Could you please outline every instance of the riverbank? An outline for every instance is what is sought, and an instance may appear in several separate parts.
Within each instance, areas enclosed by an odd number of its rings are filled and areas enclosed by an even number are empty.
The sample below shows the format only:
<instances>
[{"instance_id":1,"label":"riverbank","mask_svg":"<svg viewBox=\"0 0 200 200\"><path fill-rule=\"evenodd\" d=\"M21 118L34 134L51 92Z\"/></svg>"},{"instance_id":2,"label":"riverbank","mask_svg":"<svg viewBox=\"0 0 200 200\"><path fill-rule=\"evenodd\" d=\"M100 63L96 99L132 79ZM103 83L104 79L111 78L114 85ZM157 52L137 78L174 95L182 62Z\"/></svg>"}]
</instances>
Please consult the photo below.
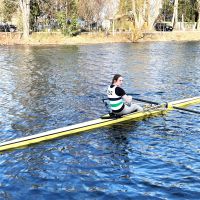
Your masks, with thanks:
<instances>
[{"instance_id":1,"label":"riverbank","mask_svg":"<svg viewBox=\"0 0 200 200\"><path fill-rule=\"evenodd\" d=\"M200 41L200 31L182 31L164 32L159 32L153 31L155 32L144 32L143 34L143 38L139 39L138 41L142 42L153 41Z\"/></svg>"},{"instance_id":2,"label":"riverbank","mask_svg":"<svg viewBox=\"0 0 200 200\"><path fill-rule=\"evenodd\" d=\"M89 44L108 43L127 42L131 42L131 35L130 33L126 33L111 35L112 34L106 35L104 34L106 33L86 33L79 35L75 37L64 36L64 35L58 32L51 32L53 33L43 32L33 33L31 34L29 39L25 40L23 39L22 34L23 33L17 32L15 33L0 33L0 44L3 45L57 45L55 44L62 45L74 45L79 44L77 45L85 44Z\"/></svg>"},{"instance_id":3,"label":"riverbank","mask_svg":"<svg viewBox=\"0 0 200 200\"><path fill-rule=\"evenodd\" d=\"M50 32L52 33L44 32L32 33L29 39L24 40L21 32L9 33L0 32L0 45L57 45L55 44L62 45L76 45L87 44L110 43L118 43L123 42L128 43L133 42L139 42L162 41L200 41L200 31L184 31L162 32L158 32L154 31L152 32L145 32L139 35L137 40L133 40L134 37L132 33L128 32L118 33L113 34L105 35L105 33L84 33L75 37L71 37L65 36L58 32Z\"/></svg>"}]
</instances>

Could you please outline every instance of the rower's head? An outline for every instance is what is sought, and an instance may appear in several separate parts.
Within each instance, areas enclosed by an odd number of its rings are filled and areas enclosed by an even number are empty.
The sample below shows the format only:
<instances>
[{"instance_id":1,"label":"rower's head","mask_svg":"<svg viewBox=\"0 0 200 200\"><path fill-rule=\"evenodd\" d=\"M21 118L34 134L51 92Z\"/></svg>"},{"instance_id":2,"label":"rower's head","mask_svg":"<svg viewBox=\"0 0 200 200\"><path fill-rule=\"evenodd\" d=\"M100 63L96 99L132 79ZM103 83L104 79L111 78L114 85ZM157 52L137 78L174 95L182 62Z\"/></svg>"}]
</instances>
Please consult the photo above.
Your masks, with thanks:
<instances>
[{"instance_id":1,"label":"rower's head","mask_svg":"<svg viewBox=\"0 0 200 200\"><path fill-rule=\"evenodd\" d=\"M119 74L115 74L112 80L112 85L121 86L123 81L123 77Z\"/></svg>"}]
</instances>

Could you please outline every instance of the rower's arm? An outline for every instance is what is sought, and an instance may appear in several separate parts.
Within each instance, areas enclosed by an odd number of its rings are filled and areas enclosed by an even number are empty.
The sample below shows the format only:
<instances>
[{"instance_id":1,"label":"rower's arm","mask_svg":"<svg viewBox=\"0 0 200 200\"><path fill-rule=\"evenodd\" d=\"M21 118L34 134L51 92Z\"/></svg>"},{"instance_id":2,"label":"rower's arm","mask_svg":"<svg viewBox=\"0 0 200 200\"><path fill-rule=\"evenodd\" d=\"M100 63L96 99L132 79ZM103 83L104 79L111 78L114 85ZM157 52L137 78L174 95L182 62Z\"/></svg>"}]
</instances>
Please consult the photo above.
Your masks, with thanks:
<instances>
[{"instance_id":1,"label":"rower's arm","mask_svg":"<svg viewBox=\"0 0 200 200\"><path fill-rule=\"evenodd\" d=\"M132 101L132 96L129 96L125 94L125 95L121 97L125 100L126 103L131 103Z\"/></svg>"}]
</instances>

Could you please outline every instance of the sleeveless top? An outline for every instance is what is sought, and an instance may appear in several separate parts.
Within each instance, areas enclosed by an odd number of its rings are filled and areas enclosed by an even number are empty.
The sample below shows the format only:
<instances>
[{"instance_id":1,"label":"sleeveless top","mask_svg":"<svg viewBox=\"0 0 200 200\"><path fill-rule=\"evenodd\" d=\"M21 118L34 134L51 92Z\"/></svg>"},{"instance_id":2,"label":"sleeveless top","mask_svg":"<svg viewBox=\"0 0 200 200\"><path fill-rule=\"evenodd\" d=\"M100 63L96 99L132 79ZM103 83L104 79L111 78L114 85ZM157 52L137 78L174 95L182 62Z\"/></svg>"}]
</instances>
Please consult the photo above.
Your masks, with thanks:
<instances>
[{"instance_id":1,"label":"sleeveless top","mask_svg":"<svg viewBox=\"0 0 200 200\"><path fill-rule=\"evenodd\" d=\"M124 108L125 104L124 106L124 100L123 102L122 96L126 94L124 90L121 88L117 86L113 85L112 85L108 87L107 91L107 95L109 100L110 106L113 112L116 113L121 112Z\"/></svg>"}]
</instances>

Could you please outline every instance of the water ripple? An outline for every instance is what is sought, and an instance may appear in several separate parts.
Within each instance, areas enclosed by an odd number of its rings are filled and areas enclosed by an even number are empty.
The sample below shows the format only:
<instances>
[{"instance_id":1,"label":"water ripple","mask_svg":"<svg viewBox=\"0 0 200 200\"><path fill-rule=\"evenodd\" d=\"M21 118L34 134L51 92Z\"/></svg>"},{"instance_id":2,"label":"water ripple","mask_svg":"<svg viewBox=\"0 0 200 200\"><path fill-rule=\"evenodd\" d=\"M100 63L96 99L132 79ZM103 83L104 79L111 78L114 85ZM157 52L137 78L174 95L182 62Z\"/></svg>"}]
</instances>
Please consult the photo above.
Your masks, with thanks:
<instances>
[{"instance_id":1,"label":"water ripple","mask_svg":"<svg viewBox=\"0 0 200 200\"><path fill-rule=\"evenodd\" d=\"M163 200L168 199L199 199L200 192L199 167L200 141L199 116L180 111L174 111L165 115L140 121L123 123L43 143L26 148L1 154L0 163L0 199L135 199ZM1 141L5 141L23 136L70 125L96 118L107 112L101 100L114 73L124 74L124 87L130 93L134 93L136 97L162 102L194 96L199 96L199 52L200 43L179 43L173 42L165 43L159 42L144 44L104 44L81 46L55 46L35 47L25 46L1 47L0 63L0 104L1 108L0 115ZM200 106L191 106L191 109L200 110Z\"/></svg>"}]
</instances>

